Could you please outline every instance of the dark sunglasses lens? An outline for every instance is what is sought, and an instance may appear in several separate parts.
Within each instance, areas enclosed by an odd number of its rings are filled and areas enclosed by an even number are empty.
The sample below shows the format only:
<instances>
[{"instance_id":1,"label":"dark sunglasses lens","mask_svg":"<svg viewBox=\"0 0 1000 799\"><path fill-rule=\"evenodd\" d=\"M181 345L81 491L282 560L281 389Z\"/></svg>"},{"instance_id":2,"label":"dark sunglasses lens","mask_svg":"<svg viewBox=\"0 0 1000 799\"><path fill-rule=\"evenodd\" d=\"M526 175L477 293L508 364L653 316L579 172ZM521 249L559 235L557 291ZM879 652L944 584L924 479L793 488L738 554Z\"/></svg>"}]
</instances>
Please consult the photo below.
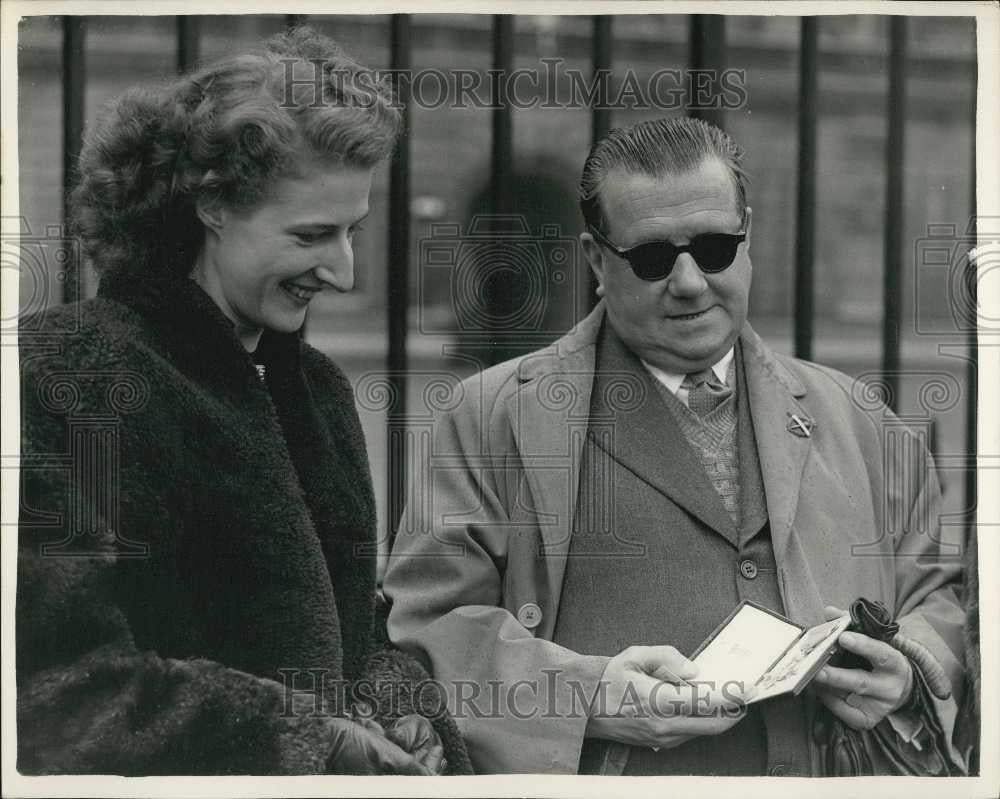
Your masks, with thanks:
<instances>
[{"instance_id":1,"label":"dark sunglasses lens","mask_svg":"<svg viewBox=\"0 0 1000 799\"><path fill-rule=\"evenodd\" d=\"M691 243L690 250L692 256L698 264L702 271L711 273L723 271L733 264L740 241L740 236L726 234L706 234L695 238Z\"/></svg>"},{"instance_id":2,"label":"dark sunglasses lens","mask_svg":"<svg viewBox=\"0 0 1000 799\"><path fill-rule=\"evenodd\" d=\"M634 274L641 279L649 281L655 281L665 278L670 272L678 254L678 249L668 242L652 242L635 247L628 254L628 259Z\"/></svg>"},{"instance_id":3,"label":"dark sunglasses lens","mask_svg":"<svg viewBox=\"0 0 1000 799\"><path fill-rule=\"evenodd\" d=\"M637 246L628 252L627 257L634 274L641 279L648 281L662 280L669 275L679 254L683 251L689 252L703 272L712 273L724 271L732 264L743 236L730 234L705 234L692 239L691 244L685 247L678 247L668 242L651 242Z\"/></svg>"}]
</instances>

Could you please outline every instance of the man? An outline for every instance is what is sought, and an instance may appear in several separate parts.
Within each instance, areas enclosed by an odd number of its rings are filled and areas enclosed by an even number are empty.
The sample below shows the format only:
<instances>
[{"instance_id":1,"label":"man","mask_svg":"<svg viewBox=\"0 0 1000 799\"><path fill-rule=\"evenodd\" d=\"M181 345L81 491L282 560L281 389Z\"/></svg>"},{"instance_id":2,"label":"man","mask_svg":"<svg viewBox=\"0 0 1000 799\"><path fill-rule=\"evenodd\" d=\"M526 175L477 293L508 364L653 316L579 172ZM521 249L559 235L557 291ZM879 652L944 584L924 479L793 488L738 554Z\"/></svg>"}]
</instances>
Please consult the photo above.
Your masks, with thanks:
<instances>
[{"instance_id":1,"label":"man","mask_svg":"<svg viewBox=\"0 0 1000 799\"><path fill-rule=\"evenodd\" d=\"M852 382L840 373L770 352L746 322L751 274L749 251L751 220L739 147L721 131L700 120L653 121L614 131L594 146L582 174L583 252L598 281L599 306L573 332L546 349L488 370L464 383L461 404L437 422L429 471L431 500L413 533L399 533L383 588L392 604L388 632L395 643L419 656L448 690L477 772L821 775L831 717L864 736L875 771L941 774L962 772L965 758L950 744L962 678L961 647L964 615L954 589L961 571L936 523L940 496L927 453L911 436L904 447L886 448L886 432L902 430L888 409L852 402ZM855 633L841 635L841 647L870 661L872 670L827 666L806 693L742 707L732 686L701 686L688 658L740 601L748 599L809 626L823 621L859 597L883 601L924 656L918 665L891 645ZM466 701L479 692L489 703ZM924 689L934 680L940 697Z\"/></svg>"}]
</instances>

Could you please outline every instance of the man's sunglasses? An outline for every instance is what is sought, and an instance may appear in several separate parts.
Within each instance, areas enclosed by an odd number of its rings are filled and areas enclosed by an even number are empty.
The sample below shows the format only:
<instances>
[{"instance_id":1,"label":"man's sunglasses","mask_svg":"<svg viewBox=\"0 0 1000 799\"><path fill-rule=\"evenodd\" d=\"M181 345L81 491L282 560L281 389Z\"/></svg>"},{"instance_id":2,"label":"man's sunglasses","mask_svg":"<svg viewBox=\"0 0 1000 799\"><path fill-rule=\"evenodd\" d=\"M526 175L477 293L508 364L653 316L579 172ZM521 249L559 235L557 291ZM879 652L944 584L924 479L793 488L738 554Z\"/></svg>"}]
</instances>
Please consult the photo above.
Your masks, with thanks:
<instances>
[{"instance_id":1,"label":"man's sunglasses","mask_svg":"<svg viewBox=\"0 0 1000 799\"><path fill-rule=\"evenodd\" d=\"M628 249L619 248L611 242L595 226L588 226L591 233L598 241L619 257L627 261L635 275L644 281L657 281L666 278L670 273L678 256L682 253L689 252L703 273L719 273L732 265L740 244L746 240L747 234L745 229L738 234L708 233L693 237L688 245L675 245L666 241L646 242Z\"/></svg>"}]
</instances>

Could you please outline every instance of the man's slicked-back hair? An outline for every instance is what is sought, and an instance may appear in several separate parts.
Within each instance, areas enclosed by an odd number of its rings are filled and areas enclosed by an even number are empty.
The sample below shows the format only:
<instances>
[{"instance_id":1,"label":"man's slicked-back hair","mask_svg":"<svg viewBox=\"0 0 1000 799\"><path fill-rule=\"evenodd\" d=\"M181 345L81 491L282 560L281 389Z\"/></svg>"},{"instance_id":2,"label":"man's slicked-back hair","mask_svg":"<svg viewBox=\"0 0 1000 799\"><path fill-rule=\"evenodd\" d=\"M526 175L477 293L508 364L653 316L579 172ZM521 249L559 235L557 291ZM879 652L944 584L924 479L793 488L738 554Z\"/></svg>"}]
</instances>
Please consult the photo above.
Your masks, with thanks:
<instances>
[{"instance_id":1,"label":"man's slicked-back hair","mask_svg":"<svg viewBox=\"0 0 1000 799\"><path fill-rule=\"evenodd\" d=\"M606 222L600 200L600 193L607 175L616 170L655 177L686 174L696 169L707 160L717 159L726 166L733 180L738 213L743 214L747 205L747 176L743 168L744 151L735 141L719 128L698 118L679 117L646 121L629 127L615 128L593 145L584 166L580 183L580 207L586 224L604 232Z\"/></svg>"}]
</instances>

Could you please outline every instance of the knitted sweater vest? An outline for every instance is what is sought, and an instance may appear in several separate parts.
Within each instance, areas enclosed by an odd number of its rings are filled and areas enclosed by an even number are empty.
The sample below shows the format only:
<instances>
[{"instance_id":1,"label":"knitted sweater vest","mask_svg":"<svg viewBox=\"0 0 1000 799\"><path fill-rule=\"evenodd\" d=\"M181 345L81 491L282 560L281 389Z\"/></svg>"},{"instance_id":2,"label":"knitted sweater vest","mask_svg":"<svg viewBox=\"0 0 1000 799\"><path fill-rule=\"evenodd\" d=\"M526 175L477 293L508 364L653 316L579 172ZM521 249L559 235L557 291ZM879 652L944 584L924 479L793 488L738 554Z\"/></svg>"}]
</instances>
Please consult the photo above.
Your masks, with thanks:
<instances>
[{"instance_id":1,"label":"knitted sweater vest","mask_svg":"<svg viewBox=\"0 0 1000 799\"><path fill-rule=\"evenodd\" d=\"M736 363L739 356L737 351L729 365L725 382L735 391L710 413L704 417L700 417L691 410L672 392L657 380L656 385L685 438L693 448L738 530L741 525L740 488L740 467L737 440L737 416Z\"/></svg>"}]
</instances>

